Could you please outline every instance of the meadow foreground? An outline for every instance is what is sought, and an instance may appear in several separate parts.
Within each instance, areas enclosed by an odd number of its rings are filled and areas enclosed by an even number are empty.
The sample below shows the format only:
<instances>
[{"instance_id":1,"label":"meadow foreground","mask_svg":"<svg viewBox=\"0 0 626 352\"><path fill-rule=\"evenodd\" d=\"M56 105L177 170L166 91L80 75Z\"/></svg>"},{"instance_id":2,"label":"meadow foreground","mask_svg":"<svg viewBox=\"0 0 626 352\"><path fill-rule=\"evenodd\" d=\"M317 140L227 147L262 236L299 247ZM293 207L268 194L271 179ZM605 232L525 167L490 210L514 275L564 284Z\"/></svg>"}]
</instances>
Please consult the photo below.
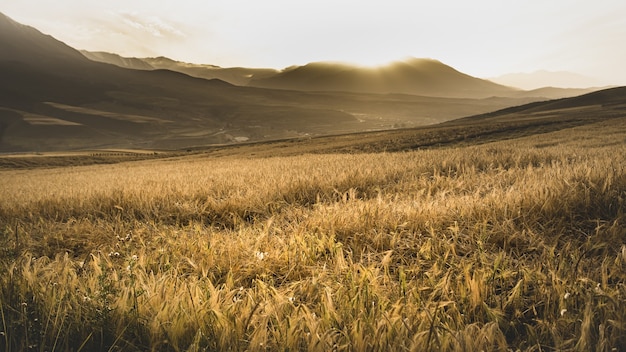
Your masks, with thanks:
<instances>
[{"instance_id":1,"label":"meadow foreground","mask_svg":"<svg viewBox=\"0 0 626 352\"><path fill-rule=\"evenodd\" d=\"M34 350L188 350L374 350L397 351L548 350L612 351L626 347L626 236L624 212L626 193L626 118L614 118L589 125L486 144L391 153L319 154L273 157L195 155L115 164L0 171L0 349L7 351Z\"/></svg>"}]
</instances>

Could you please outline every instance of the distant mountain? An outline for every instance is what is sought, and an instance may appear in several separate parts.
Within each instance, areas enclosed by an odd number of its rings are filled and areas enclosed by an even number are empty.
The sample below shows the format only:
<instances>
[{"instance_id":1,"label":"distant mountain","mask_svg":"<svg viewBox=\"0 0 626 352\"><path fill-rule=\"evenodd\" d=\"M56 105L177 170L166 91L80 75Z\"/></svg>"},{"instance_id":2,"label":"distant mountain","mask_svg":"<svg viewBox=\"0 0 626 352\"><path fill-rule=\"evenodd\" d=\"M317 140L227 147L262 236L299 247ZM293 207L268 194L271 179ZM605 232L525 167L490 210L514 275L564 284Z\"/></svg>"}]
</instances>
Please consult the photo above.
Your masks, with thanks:
<instances>
[{"instance_id":1,"label":"distant mountain","mask_svg":"<svg viewBox=\"0 0 626 352\"><path fill-rule=\"evenodd\" d=\"M334 92L319 93L235 86L218 79L207 80L164 69L148 70L128 69L105 63L91 61L78 51L45 34L0 14L0 152L66 150L104 148L172 149L200 145L261 141L267 140L427 125L533 101L538 98L501 98L479 99L430 97L396 94L365 94ZM158 58L148 64L152 66L171 64L168 59ZM122 60L117 63L129 65L133 63ZM402 75L402 64L396 74Z\"/></svg>"},{"instance_id":2,"label":"distant mountain","mask_svg":"<svg viewBox=\"0 0 626 352\"><path fill-rule=\"evenodd\" d=\"M312 63L305 66L293 66L280 71L272 69L245 68L239 67L223 68L215 65L197 64L176 61L165 57L147 58L128 58L113 53L81 51L90 60L107 63L126 68L144 70L166 69L187 74L194 77L209 79L219 79L238 86L265 86L269 82L289 80L289 85L279 82L272 88L287 89L293 89L301 91L319 90L324 91L342 91L347 89L351 92L371 91L375 93L390 94L397 92L405 94L415 94L419 84L431 84L429 92L419 91L420 95L460 96L475 95L476 91L468 93L457 89L453 79L448 79L452 83L447 87L440 88L442 84L436 82L446 79L445 73L434 71L439 77L431 77L427 80L420 76L421 82L414 82L409 80L410 75L402 76L396 73L395 77L384 77L384 88L374 89L374 84L382 79L381 72L385 72L389 75L393 65L376 69L365 69L345 64L327 63ZM579 95L591 92L602 88L564 88L546 87L532 90L504 89L498 86L498 91L494 91L492 86L485 88L490 94L505 97L543 99L554 99ZM340 70L352 71L356 68L361 78L352 78L352 87L345 82L329 87L330 80L337 80L329 76L329 72ZM409 61L426 63L430 61L438 67L437 60L414 59ZM284 73L299 70L285 79ZM371 77L373 71L378 71L377 76L372 81ZM312 76L316 77L316 83L311 83ZM450 86L455 87L451 92Z\"/></svg>"},{"instance_id":3,"label":"distant mountain","mask_svg":"<svg viewBox=\"0 0 626 352\"><path fill-rule=\"evenodd\" d=\"M564 88L548 87L538 88L538 89L518 91L510 96L515 97L523 98L521 97L531 98L535 97L539 98L554 99L573 97L604 89L609 87L599 88Z\"/></svg>"},{"instance_id":4,"label":"distant mountain","mask_svg":"<svg viewBox=\"0 0 626 352\"><path fill-rule=\"evenodd\" d=\"M535 90L540 88L549 87L574 88L588 88L601 86L600 82L596 79L575 73L563 71L552 71L540 70L535 72L525 73L513 73L491 78L489 80L500 84L520 88L526 90Z\"/></svg>"},{"instance_id":5,"label":"distant mountain","mask_svg":"<svg viewBox=\"0 0 626 352\"><path fill-rule=\"evenodd\" d=\"M338 63L319 62L300 66L289 67L273 77L252 79L249 85L257 87L307 91L338 91L383 94L409 94L427 96L479 98L510 95L515 89L470 76L459 71L436 60L412 58L407 60L395 62L389 65L377 68L367 68Z\"/></svg>"},{"instance_id":6,"label":"distant mountain","mask_svg":"<svg viewBox=\"0 0 626 352\"><path fill-rule=\"evenodd\" d=\"M92 52L81 50L80 52L86 57L91 60L94 61L112 64L120 67L132 69L143 70L153 70L156 68L151 65L143 60L138 58L127 58L116 54L105 52Z\"/></svg>"},{"instance_id":7,"label":"distant mountain","mask_svg":"<svg viewBox=\"0 0 626 352\"><path fill-rule=\"evenodd\" d=\"M232 84L240 86L246 86L252 78L263 78L275 75L279 71L272 69L232 67L224 68L213 65L188 63L173 60L165 57L147 58L127 58L116 54L103 52L91 52L82 50L81 53L91 60L99 62L112 64L120 67L132 69L147 70L164 69L184 73L193 77L208 79L219 79Z\"/></svg>"}]
</instances>

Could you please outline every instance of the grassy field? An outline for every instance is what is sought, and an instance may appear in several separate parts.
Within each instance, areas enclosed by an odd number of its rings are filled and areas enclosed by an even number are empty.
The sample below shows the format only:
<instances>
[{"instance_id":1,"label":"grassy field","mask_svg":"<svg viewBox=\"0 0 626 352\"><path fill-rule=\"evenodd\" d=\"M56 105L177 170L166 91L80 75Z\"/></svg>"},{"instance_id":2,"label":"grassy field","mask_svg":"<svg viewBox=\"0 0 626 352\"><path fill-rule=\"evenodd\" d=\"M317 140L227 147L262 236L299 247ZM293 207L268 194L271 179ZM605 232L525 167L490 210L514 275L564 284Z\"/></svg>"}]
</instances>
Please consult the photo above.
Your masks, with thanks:
<instances>
[{"instance_id":1,"label":"grassy field","mask_svg":"<svg viewBox=\"0 0 626 352\"><path fill-rule=\"evenodd\" d=\"M0 170L0 349L5 351L152 350L158 351L243 350L370 350L403 351L555 350L604 351L620 350L626 347L626 236L624 211L626 194L626 117L498 141L458 144L422 150L321 153L283 152L269 153L205 153L111 164L13 169Z\"/></svg>"}]
</instances>

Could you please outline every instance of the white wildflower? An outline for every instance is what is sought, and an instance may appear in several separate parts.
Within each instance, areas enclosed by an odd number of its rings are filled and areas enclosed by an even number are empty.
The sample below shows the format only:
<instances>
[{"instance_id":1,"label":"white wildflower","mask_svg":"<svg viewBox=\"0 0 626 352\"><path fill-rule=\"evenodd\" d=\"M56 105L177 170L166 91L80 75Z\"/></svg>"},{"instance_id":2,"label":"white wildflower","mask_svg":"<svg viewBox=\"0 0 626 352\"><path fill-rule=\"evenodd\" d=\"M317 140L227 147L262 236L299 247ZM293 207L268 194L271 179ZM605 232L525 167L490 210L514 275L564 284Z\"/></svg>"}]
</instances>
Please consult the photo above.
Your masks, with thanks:
<instances>
[{"instance_id":1,"label":"white wildflower","mask_svg":"<svg viewBox=\"0 0 626 352\"><path fill-rule=\"evenodd\" d=\"M262 260L267 256L267 252L263 252L257 251L255 254L255 255L258 260Z\"/></svg>"},{"instance_id":2,"label":"white wildflower","mask_svg":"<svg viewBox=\"0 0 626 352\"><path fill-rule=\"evenodd\" d=\"M138 260L138 256L137 255L133 255L131 258L132 261L137 261Z\"/></svg>"},{"instance_id":3,"label":"white wildflower","mask_svg":"<svg viewBox=\"0 0 626 352\"><path fill-rule=\"evenodd\" d=\"M564 295L563 299L566 300L570 297L570 293L568 292L567 291Z\"/></svg>"},{"instance_id":4,"label":"white wildflower","mask_svg":"<svg viewBox=\"0 0 626 352\"><path fill-rule=\"evenodd\" d=\"M563 308L565 309L561 309L560 314L562 317L567 311L567 309Z\"/></svg>"}]
</instances>

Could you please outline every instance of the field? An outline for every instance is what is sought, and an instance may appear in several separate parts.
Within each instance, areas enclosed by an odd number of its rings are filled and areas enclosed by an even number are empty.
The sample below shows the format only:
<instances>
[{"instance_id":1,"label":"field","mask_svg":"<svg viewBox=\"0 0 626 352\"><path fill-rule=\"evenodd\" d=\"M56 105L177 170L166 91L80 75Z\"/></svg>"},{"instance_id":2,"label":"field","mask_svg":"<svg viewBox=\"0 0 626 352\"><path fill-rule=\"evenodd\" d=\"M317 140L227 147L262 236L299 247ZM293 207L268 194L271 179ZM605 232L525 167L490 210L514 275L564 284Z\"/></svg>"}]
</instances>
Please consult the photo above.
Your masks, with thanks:
<instances>
[{"instance_id":1,"label":"field","mask_svg":"<svg viewBox=\"0 0 626 352\"><path fill-rule=\"evenodd\" d=\"M626 235L624 214L626 193L626 116L570 126L480 139L440 138L424 150L401 143L399 148L306 148L312 141L270 149L254 146L125 161L121 156L114 164L61 166L53 163L3 161L0 176L0 350L87 351L316 350L453 351L508 350L549 351L555 350L602 351L622 350L626 345Z\"/></svg>"}]
</instances>

